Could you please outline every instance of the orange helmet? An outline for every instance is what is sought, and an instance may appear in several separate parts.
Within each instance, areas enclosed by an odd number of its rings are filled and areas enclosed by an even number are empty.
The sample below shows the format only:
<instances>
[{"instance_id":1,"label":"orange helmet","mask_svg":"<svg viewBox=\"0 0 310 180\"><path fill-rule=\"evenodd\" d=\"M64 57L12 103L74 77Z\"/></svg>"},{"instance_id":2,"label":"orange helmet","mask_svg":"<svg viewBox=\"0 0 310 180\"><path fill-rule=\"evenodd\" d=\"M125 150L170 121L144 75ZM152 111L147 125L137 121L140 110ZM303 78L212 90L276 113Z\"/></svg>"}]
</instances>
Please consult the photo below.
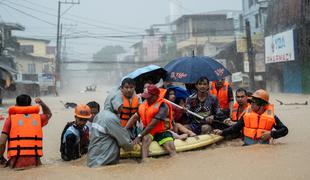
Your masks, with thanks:
<instances>
[{"instance_id":1,"label":"orange helmet","mask_svg":"<svg viewBox=\"0 0 310 180\"><path fill-rule=\"evenodd\" d=\"M252 97L264 100L265 101L268 103L269 101L269 93L266 91L262 89L260 89L256 91L252 94Z\"/></svg>"},{"instance_id":2,"label":"orange helmet","mask_svg":"<svg viewBox=\"0 0 310 180\"><path fill-rule=\"evenodd\" d=\"M75 115L80 118L91 118L92 114L91 116L91 110L89 106L83 104L79 104L81 105L76 106L75 111Z\"/></svg>"}]
</instances>

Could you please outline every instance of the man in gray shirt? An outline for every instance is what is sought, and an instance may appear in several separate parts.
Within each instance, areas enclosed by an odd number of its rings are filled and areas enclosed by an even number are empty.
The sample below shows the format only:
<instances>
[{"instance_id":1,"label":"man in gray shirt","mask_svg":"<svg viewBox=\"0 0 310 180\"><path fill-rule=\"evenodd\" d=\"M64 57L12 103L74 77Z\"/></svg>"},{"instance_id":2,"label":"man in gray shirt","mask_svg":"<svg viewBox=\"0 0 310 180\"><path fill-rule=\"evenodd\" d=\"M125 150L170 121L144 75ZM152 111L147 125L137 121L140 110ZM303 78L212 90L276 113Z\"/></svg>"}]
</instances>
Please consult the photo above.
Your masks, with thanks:
<instances>
[{"instance_id":1,"label":"man in gray shirt","mask_svg":"<svg viewBox=\"0 0 310 180\"><path fill-rule=\"evenodd\" d=\"M128 131L120 125L120 120L115 114L108 110L104 110L97 114L93 121L92 125L89 148L87 158L87 165L90 167L97 167L102 165L106 165L117 164L119 161L120 152L120 148L127 150L131 150L133 146Z\"/></svg>"}]
</instances>

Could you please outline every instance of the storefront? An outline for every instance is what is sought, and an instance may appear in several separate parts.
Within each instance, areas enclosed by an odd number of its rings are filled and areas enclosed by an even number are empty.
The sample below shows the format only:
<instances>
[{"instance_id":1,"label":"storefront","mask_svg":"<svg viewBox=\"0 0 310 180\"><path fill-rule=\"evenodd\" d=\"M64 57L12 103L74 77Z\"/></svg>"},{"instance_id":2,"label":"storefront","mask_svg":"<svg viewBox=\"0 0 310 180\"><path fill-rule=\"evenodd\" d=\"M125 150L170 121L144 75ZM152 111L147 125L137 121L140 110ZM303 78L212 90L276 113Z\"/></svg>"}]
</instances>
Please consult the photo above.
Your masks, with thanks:
<instances>
[{"instance_id":1,"label":"storefront","mask_svg":"<svg viewBox=\"0 0 310 180\"><path fill-rule=\"evenodd\" d=\"M267 73L266 71L267 79L267 88L269 91L276 92L295 93L299 93L303 92L302 85L302 71L301 62L298 56L296 49L297 34L295 30L291 29L280 33L265 37L265 61L267 68Z\"/></svg>"}]
</instances>

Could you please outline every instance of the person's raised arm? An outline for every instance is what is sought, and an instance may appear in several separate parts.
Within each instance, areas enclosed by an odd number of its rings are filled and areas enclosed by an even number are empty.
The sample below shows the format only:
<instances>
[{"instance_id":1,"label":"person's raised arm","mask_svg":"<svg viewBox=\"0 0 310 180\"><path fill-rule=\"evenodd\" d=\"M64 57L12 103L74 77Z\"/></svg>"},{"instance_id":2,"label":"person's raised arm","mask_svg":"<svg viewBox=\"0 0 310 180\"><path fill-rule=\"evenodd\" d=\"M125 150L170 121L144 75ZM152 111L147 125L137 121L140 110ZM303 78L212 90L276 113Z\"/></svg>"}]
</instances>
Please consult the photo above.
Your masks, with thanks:
<instances>
[{"instance_id":1,"label":"person's raised arm","mask_svg":"<svg viewBox=\"0 0 310 180\"><path fill-rule=\"evenodd\" d=\"M42 108L43 114L47 115L47 116L49 120L52 116L51 110L50 109L40 98L36 98L35 101L35 102L41 106Z\"/></svg>"}]
</instances>

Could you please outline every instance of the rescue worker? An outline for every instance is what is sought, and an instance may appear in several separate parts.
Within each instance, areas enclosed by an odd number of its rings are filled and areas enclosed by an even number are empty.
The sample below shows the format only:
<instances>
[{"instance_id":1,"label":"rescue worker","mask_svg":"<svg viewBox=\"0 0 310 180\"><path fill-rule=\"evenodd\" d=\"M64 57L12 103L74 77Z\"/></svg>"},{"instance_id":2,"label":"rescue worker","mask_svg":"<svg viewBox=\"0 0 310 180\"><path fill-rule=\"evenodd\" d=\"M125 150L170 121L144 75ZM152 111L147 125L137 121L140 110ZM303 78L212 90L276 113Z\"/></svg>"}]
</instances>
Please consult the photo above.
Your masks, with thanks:
<instances>
[{"instance_id":1,"label":"rescue worker","mask_svg":"<svg viewBox=\"0 0 310 180\"><path fill-rule=\"evenodd\" d=\"M232 112L231 112L233 108L233 104L234 102L232 89L227 81L226 82L224 78L217 81L213 81L211 84L210 93L217 97L218 101L219 101L220 107L222 111L226 116L228 118L229 118Z\"/></svg>"},{"instance_id":2,"label":"rescue worker","mask_svg":"<svg viewBox=\"0 0 310 180\"><path fill-rule=\"evenodd\" d=\"M236 101L233 106L232 113L230 119L227 119L223 122L230 126L236 124L241 118L245 114L247 107L251 104L247 102L249 101L248 100L247 91L246 90L242 88L238 88L236 91L236 97L235 95Z\"/></svg>"},{"instance_id":3,"label":"rescue worker","mask_svg":"<svg viewBox=\"0 0 310 180\"><path fill-rule=\"evenodd\" d=\"M37 105L31 105L31 96L23 94L16 97L16 106L11 106L8 110L9 115L4 124L2 132L0 139L0 157L3 164L6 160L3 156L6 146L6 142L8 142L7 154L8 160L7 165L12 168L22 169L36 166L41 165L40 157L44 156L42 151L43 147L43 143L42 142L43 138L42 127L48 124L49 119L51 118L52 114L49 108L40 98L36 98L35 101ZM40 105L44 114L39 114L40 110Z\"/></svg>"},{"instance_id":4,"label":"rescue worker","mask_svg":"<svg viewBox=\"0 0 310 180\"><path fill-rule=\"evenodd\" d=\"M87 125L86 127L86 124L92 116L90 108L87 105L81 104L75 108L75 121L67 123L67 124L64 129L61 136L61 145L60 147L61 157L64 161L68 161L77 159L81 157L81 155L86 154L88 149L89 141L89 129Z\"/></svg>"},{"instance_id":5,"label":"rescue worker","mask_svg":"<svg viewBox=\"0 0 310 180\"><path fill-rule=\"evenodd\" d=\"M142 161L144 161L148 157L149 147L153 140L158 142L163 148L167 150L171 157L172 156L176 155L176 149L175 149L173 136L170 131L171 127L172 119L172 107L167 101L160 97L160 89L153 85L149 85L146 91L141 96L146 99L140 106L138 112L133 116L131 118L126 126L127 129L131 127L139 118L141 118L144 128L142 132L134 139L134 144L140 143L142 140L142 149L141 147Z\"/></svg>"},{"instance_id":6,"label":"rescue worker","mask_svg":"<svg viewBox=\"0 0 310 180\"><path fill-rule=\"evenodd\" d=\"M96 115L92 124L90 135L90 142L88 151L87 156L87 165L90 167L96 167L104 165L110 165L119 163L120 153L120 148L123 148L125 150L131 150L133 146L132 143L129 132L124 128L120 125L120 121L118 117L113 113L109 110L103 109L100 113Z\"/></svg>"},{"instance_id":7,"label":"rescue worker","mask_svg":"<svg viewBox=\"0 0 310 180\"><path fill-rule=\"evenodd\" d=\"M275 139L286 136L288 132L288 129L280 120L274 113L274 106L269 103L269 95L267 91L261 89L254 92L252 96L251 103L251 107L249 107L243 117L234 125L226 129L222 130L217 130L219 129L214 130L214 133L219 135L226 136L233 133L243 130L244 136L244 145L250 145L258 143L261 144L268 144L271 138Z\"/></svg>"}]
</instances>

